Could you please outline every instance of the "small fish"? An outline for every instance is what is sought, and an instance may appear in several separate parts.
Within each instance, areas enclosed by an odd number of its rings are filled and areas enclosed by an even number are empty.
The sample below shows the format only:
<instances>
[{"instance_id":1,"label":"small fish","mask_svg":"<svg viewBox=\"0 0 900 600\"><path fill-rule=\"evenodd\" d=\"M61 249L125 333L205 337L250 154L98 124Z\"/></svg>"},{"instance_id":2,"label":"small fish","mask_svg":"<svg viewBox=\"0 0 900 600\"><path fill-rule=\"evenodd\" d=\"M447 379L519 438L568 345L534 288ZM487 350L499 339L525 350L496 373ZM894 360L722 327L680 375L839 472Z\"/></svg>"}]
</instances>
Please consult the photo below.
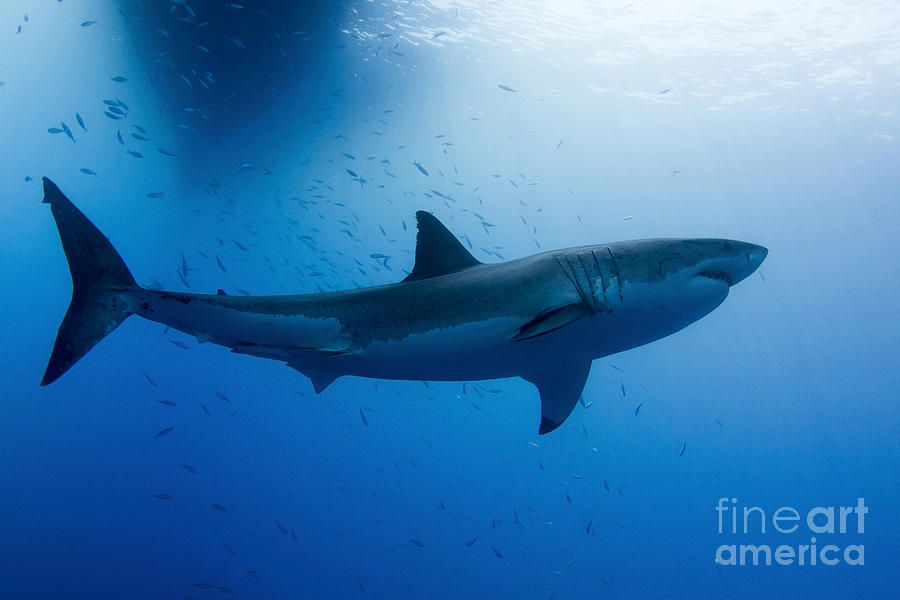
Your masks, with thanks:
<instances>
[{"instance_id":1,"label":"small fish","mask_svg":"<svg viewBox=\"0 0 900 600\"><path fill-rule=\"evenodd\" d=\"M186 344L178 340L169 340L170 342L180 348L184 349L188 349L190 347Z\"/></svg>"},{"instance_id":2,"label":"small fish","mask_svg":"<svg viewBox=\"0 0 900 600\"><path fill-rule=\"evenodd\" d=\"M161 438L168 435L174 430L174 426L170 426L163 429L156 433L154 437L156 439Z\"/></svg>"},{"instance_id":3,"label":"small fish","mask_svg":"<svg viewBox=\"0 0 900 600\"><path fill-rule=\"evenodd\" d=\"M75 140L74 136L71 131L65 123L64 122L60 124L62 128L67 137L75 144Z\"/></svg>"},{"instance_id":4,"label":"small fish","mask_svg":"<svg viewBox=\"0 0 900 600\"><path fill-rule=\"evenodd\" d=\"M238 557L238 554L227 544L223 541L222 544L226 551L232 556L236 558Z\"/></svg>"},{"instance_id":5,"label":"small fish","mask_svg":"<svg viewBox=\"0 0 900 600\"><path fill-rule=\"evenodd\" d=\"M350 169L345 169L346 171L351 177L356 178L358 177L357 173L354 171Z\"/></svg>"},{"instance_id":6,"label":"small fish","mask_svg":"<svg viewBox=\"0 0 900 600\"><path fill-rule=\"evenodd\" d=\"M634 415L637 416L640 410L644 403L642 402L638 404L636 408L635 407Z\"/></svg>"},{"instance_id":7,"label":"small fish","mask_svg":"<svg viewBox=\"0 0 900 600\"><path fill-rule=\"evenodd\" d=\"M211 416L211 412L209 410L205 405L201 403L201 408L204 412L206 415Z\"/></svg>"},{"instance_id":8,"label":"small fish","mask_svg":"<svg viewBox=\"0 0 900 600\"><path fill-rule=\"evenodd\" d=\"M174 496L170 494L154 494L154 497L161 500L170 500L174 499Z\"/></svg>"},{"instance_id":9,"label":"small fish","mask_svg":"<svg viewBox=\"0 0 900 600\"><path fill-rule=\"evenodd\" d=\"M610 492L611 490L611 489L606 479L604 479L603 484L604 482L604 486L607 492Z\"/></svg>"},{"instance_id":10,"label":"small fish","mask_svg":"<svg viewBox=\"0 0 900 600\"><path fill-rule=\"evenodd\" d=\"M413 162L415 163L413 163L421 173L427 176L429 176L429 172L425 169L423 165L416 161Z\"/></svg>"},{"instance_id":11,"label":"small fish","mask_svg":"<svg viewBox=\"0 0 900 600\"><path fill-rule=\"evenodd\" d=\"M409 538L409 541L413 543L416 546L420 548L425 548L424 543L414 538Z\"/></svg>"},{"instance_id":12,"label":"small fish","mask_svg":"<svg viewBox=\"0 0 900 600\"><path fill-rule=\"evenodd\" d=\"M686 442L684 442L681 448L679 453L679 457L682 457L684 454L686 447Z\"/></svg>"},{"instance_id":13,"label":"small fish","mask_svg":"<svg viewBox=\"0 0 900 600\"><path fill-rule=\"evenodd\" d=\"M368 427L368 420L362 408L360 408L359 412L362 422L364 426Z\"/></svg>"},{"instance_id":14,"label":"small fish","mask_svg":"<svg viewBox=\"0 0 900 600\"><path fill-rule=\"evenodd\" d=\"M179 463L180 468L181 467L188 472L192 474L198 474L198 470L195 468L191 466L184 463Z\"/></svg>"},{"instance_id":15,"label":"small fish","mask_svg":"<svg viewBox=\"0 0 900 600\"><path fill-rule=\"evenodd\" d=\"M156 149L162 154L168 156L172 157L176 157L179 155L174 152L161 148Z\"/></svg>"},{"instance_id":16,"label":"small fish","mask_svg":"<svg viewBox=\"0 0 900 600\"><path fill-rule=\"evenodd\" d=\"M76 120L80 127L85 131L87 131L86 128L85 124L82 118L78 112L74 115L76 116Z\"/></svg>"},{"instance_id":17,"label":"small fish","mask_svg":"<svg viewBox=\"0 0 900 600\"><path fill-rule=\"evenodd\" d=\"M232 589L226 586L220 585L214 585L213 588L223 593L228 594L233 594L234 592Z\"/></svg>"},{"instance_id":18,"label":"small fish","mask_svg":"<svg viewBox=\"0 0 900 600\"><path fill-rule=\"evenodd\" d=\"M157 402L163 405L171 407L176 407L177 405L174 401L168 400L158 400Z\"/></svg>"},{"instance_id":19,"label":"small fish","mask_svg":"<svg viewBox=\"0 0 900 600\"><path fill-rule=\"evenodd\" d=\"M81 168L80 171L85 174L90 175L97 175L97 173L91 169L87 168Z\"/></svg>"},{"instance_id":20,"label":"small fish","mask_svg":"<svg viewBox=\"0 0 900 600\"><path fill-rule=\"evenodd\" d=\"M288 535L288 529L278 521L276 520L275 522L280 532L284 534L284 535Z\"/></svg>"},{"instance_id":21,"label":"small fish","mask_svg":"<svg viewBox=\"0 0 900 600\"><path fill-rule=\"evenodd\" d=\"M140 141L147 141L147 138L141 135L135 133L131 133L132 137Z\"/></svg>"},{"instance_id":22,"label":"small fish","mask_svg":"<svg viewBox=\"0 0 900 600\"><path fill-rule=\"evenodd\" d=\"M81 27L88 27L93 25L97 23L97 20L87 20L89 21L85 21L80 24Z\"/></svg>"},{"instance_id":23,"label":"small fish","mask_svg":"<svg viewBox=\"0 0 900 600\"><path fill-rule=\"evenodd\" d=\"M54 127L52 128L48 128L48 132L52 134L56 134L63 133L63 129Z\"/></svg>"},{"instance_id":24,"label":"small fish","mask_svg":"<svg viewBox=\"0 0 900 600\"><path fill-rule=\"evenodd\" d=\"M221 392L216 392L216 397L225 402L231 403L231 401L225 394Z\"/></svg>"},{"instance_id":25,"label":"small fish","mask_svg":"<svg viewBox=\"0 0 900 600\"><path fill-rule=\"evenodd\" d=\"M129 150L126 152L136 158L143 158L143 156L141 153L136 151Z\"/></svg>"},{"instance_id":26,"label":"small fish","mask_svg":"<svg viewBox=\"0 0 900 600\"><path fill-rule=\"evenodd\" d=\"M502 90L510 92L517 92L517 90L508 86L502 84L498 84L498 87Z\"/></svg>"},{"instance_id":27,"label":"small fish","mask_svg":"<svg viewBox=\"0 0 900 600\"><path fill-rule=\"evenodd\" d=\"M118 129L117 132L117 139L120 144L120 145L124 146L125 144L123 137L120 131Z\"/></svg>"},{"instance_id":28,"label":"small fish","mask_svg":"<svg viewBox=\"0 0 900 600\"><path fill-rule=\"evenodd\" d=\"M126 78L122 76L113 76L115 77L111 77L111 80L118 83L122 83L127 81L127 78Z\"/></svg>"},{"instance_id":29,"label":"small fish","mask_svg":"<svg viewBox=\"0 0 900 600\"><path fill-rule=\"evenodd\" d=\"M492 545L490 547L492 551L498 558L502 559L505 557L504 556L497 548Z\"/></svg>"},{"instance_id":30,"label":"small fish","mask_svg":"<svg viewBox=\"0 0 900 600\"><path fill-rule=\"evenodd\" d=\"M470 547L476 543L479 538L478 534L465 543L465 547Z\"/></svg>"},{"instance_id":31,"label":"small fish","mask_svg":"<svg viewBox=\"0 0 900 600\"><path fill-rule=\"evenodd\" d=\"M591 519L586 526L585 531L587 535L590 535L592 530L593 519Z\"/></svg>"},{"instance_id":32,"label":"small fish","mask_svg":"<svg viewBox=\"0 0 900 600\"><path fill-rule=\"evenodd\" d=\"M218 267L219 267L222 272L228 272L218 255L216 255L216 262Z\"/></svg>"},{"instance_id":33,"label":"small fish","mask_svg":"<svg viewBox=\"0 0 900 600\"><path fill-rule=\"evenodd\" d=\"M663 95L666 94L671 91L671 88L667 88L659 92L659 95Z\"/></svg>"},{"instance_id":34,"label":"small fish","mask_svg":"<svg viewBox=\"0 0 900 600\"><path fill-rule=\"evenodd\" d=\"M216 510L220 512L228 512L228 509L224 506L220 504L214 503L210 503L209 506Z\"/></svg>"},{"instance_id":35,"label":"small fish","mask_svg":"<svg viewBox=\"0 0 900 600\"><path fill-rule=\"evenodd\" d=\"M161 198L164 196L164 192L158 191L160 192L151 192L146 194L147 197L150 198L156 199Z\"/></svg>"}]
</instances>

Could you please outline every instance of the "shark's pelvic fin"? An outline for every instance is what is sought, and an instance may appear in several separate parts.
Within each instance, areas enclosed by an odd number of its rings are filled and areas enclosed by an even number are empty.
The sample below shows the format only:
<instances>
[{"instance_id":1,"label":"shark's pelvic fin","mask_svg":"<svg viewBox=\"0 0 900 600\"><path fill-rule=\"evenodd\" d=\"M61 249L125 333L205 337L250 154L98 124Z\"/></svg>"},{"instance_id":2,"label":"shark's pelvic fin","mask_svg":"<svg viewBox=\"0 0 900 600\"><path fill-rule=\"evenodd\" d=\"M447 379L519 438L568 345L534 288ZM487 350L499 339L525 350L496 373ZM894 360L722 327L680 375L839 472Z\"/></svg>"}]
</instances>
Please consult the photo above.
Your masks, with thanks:
<instances>
[{"instance_id":1,"label":"shark's pelvic fin","mask_svg":"<svg viewBox=\"0 0 900 600\"><path fill-rule=\"evenodd\" d=\"M571 324L583 317L590 314L590 308L584 303L578 303L560 307L555 307L544 310L519 330L517 334L512 337L512 341L519 341L541 336Z\"/></svg>"},{"instance_id":2,"label":"shark's pelvic fin","mask_svg":"<svg viewBox=\"0 0 900 600\"><path fill-rule=\"evenodd\" d=\"M335 380L343 375L340 371L324 368L320 368L307 364L302 364L298 362L287 362L288 366L292 367L310 379L316 394L319 394L326 390Z\"/></svg>"},{"instance_id":3,"label":"shark's pelvic fin","mask_svg":"<svg viewBox=\"0 0 900 600\"><path fill-rule=\"evenodd\" d=\"M562 424L570 414L581 395L589 373L591 365L590 361L555 364L554 369L523 377L537 386L541 399L542 415L538 433L542 435L551 432Z\"/></svg>"},{"instance_id":4,"label":"shark's pelvic fin","mask_svg":"<svg viewBox=\"0 0 900 600\"><path fill-rule=\"evenodd\" d=\"M341 374L333 373L323 373L313 372L310 378L314 388L315 393L318 394L324 392L326 388L338 378Z\"/></svg>"},{"instance_id":5,"label":"shark's pelvic fin","mask_svg":"<svg viewBox=\"0 0 900 600\"><path fill-rule=\"evenodd\" d=\"M432 214L424 211L416 211L418 231L414 269L403 281L416 281L460 271L470 267L482 264L469 253L455 236Z\"/></svg>"},{"instance_id":6,"label":"shark's pelvic fin","mask_svg":"<svg viewBox=\"0 0 900 600\"><path fill-rule=\"evenodd\" d=\"M116 328L130 313L121 297L122 291L138 287L123 260L107 239L85 215L79 211L51 180L43 178L44 202L50 204L68 262L73 285L72 299L58 332L54 347L41 383L46 386L57 379L104 337Z\"/></svg>"}]
</instances>

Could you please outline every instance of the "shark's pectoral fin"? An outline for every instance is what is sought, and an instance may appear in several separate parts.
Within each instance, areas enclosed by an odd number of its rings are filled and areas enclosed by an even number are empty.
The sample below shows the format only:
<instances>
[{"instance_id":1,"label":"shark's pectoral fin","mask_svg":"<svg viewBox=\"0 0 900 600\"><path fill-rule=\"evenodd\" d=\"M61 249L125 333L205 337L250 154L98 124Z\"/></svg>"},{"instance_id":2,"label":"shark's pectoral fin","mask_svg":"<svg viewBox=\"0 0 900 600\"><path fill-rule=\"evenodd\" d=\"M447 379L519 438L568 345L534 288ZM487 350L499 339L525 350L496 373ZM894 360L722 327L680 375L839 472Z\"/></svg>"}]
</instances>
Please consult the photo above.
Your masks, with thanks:
<instances>
[{"instance_id":1,"label":"shark's pectoral fin","mask_svg":"<svg viewBox=\"0 0 900 600\"><path fill-rule=\"evenodd\" d=\"M552 307L541 312L533 319L527 323L512 337L512 341L519 341L541 336L566 326L591 313L586 303L577 303L559 307Z\"/></svg>"},{"instance_id":2,"label":"shark's pectoral fin","mask_svg":"<svg viewBox=\"0 0 900 600\"><path fill-rule=\"evenodd\" d=\"M523 377L537 386L540 394L542 411L539 434L546 434L560 426L568 417L577 403L581 395L592 364L588 361L559 364L554 365L554 369Z\"/></svg>"}]
</instances>

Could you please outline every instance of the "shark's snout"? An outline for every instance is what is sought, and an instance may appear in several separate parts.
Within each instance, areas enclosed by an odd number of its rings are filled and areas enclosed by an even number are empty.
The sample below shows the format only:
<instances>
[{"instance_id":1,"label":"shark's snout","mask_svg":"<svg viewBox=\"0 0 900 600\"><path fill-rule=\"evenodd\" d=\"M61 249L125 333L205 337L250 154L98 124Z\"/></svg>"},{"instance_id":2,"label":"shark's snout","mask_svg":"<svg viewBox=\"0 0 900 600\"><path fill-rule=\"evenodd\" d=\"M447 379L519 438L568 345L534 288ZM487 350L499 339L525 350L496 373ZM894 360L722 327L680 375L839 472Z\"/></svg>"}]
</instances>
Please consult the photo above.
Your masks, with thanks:
<instances>
[{"instance_id":1,"label":"shark's snout","mask_svg":"<svg viewBox=\"0 0 900 600\"><path fill-rule=\"evenodd\" d=\"M768 249L759 245L741 241L727 240L722 242L713 255L699 263L697 269L697 276L724 281L730 286L735 285L753 273L761 264L768 253Z\"/></svg>"}]
</instances>

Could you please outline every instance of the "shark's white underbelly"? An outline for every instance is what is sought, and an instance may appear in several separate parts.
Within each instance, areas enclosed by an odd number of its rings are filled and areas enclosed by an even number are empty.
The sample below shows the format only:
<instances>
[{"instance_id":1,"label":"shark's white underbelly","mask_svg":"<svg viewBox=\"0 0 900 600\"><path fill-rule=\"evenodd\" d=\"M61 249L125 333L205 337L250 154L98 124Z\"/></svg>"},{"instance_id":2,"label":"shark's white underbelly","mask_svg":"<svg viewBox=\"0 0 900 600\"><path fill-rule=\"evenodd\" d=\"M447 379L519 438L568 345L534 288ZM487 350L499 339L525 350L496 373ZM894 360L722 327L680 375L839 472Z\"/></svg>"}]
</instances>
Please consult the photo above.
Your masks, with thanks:
<instances>
[{"instance_id":1,"label":"shark's white underbelly","mask_svg":"<svg viewBox=\"0 0 900 600\"><path fill-rule=\"evenodd\" d=\"M519 375L524 362L532 353L533 345L510 341L522 325L522 320L517 318L499 317L418 333L412 333L401 338L374 341L350 355L338 357L348 374L390 379L462 380L469 379L485 379Z\"/></svg>"}]
</instances>

